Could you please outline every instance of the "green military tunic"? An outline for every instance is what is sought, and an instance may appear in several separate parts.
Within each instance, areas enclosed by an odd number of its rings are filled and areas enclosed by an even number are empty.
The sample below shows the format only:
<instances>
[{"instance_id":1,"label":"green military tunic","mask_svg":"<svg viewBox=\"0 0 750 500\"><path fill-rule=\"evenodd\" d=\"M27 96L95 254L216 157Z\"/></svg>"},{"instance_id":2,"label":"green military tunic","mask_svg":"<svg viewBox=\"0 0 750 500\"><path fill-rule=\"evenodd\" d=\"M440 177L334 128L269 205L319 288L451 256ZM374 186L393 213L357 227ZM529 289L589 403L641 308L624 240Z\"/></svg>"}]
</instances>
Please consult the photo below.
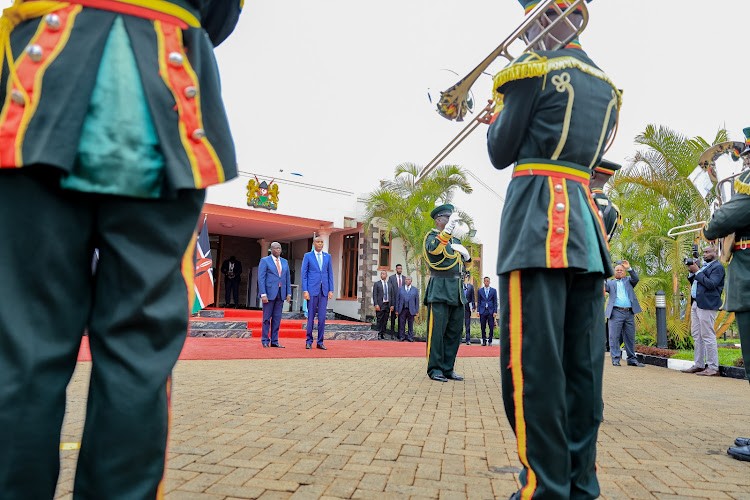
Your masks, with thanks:
<instances>
[{"instance_id":1,"label":"green military tunic","mask_svg":"<svg viewBox=\"0 0 750 500\"><path fill-rule=\"evenodd\" d=\"M750 381L750 200L750 170L735 180L735 194L731 200L721 206L714 214L702 231L705 238L711 240L720 238L735 232L735 249L727 269L725 292L725 310L735 312L740 332L743 355L747 376Z\"/></svg>"},{"instance_id":2,"label":"green military tunic","mask_svg":"<svg viewBox=\"0 0 750 500\"><path fill-rule=\"evenodd\" d=\"M159 27L150 19L99 9L71 6L56 13L59 28L45 16L21 22L10 33L10 44L19 75L28 75L26 84L30 102L16 103L18 92L9 92L7 65L3 67L0 83L0 103L4 109L22 105L27 111L19 123L13 123L11 113L0 114L0 162L0 169L44 165L56 167L66 174L72 171L77 162L81 139L105 48L116 19L121 19L127 32L158 144L158 152L164 160L164 196L173 196L178 189L203 188L236 177L236 156L221 95L218 71L212 48L224 40L233 29L239 17L241 0L174 0L167 3L179 6L200 21L201 27L187 27L175 33L177 45L172 44L168 24L163 22ZM44 46L39 63L32 62L25 51L35 45ZM165 77L165 69L183 68L188 76L176 75L172 81ZM191 116L186 108L193 103L198 107Z\"/></svg>"},{"instance_id":3,"label":"green military tunic","mask_svg":"<svg viewBox=\"0 0 750 500\"><path fill-rule=\"evenodd\" d=\"M87 330L92 362L86 416L75 475L74 498L134 499L163 497L172 371L185 342L194 286L195 231L207 186L236 177L235 152L222 101L213 48L234 30L242 0L155 0L99 1L94 9L72 2L22 2L3 11L3 28L12 27L9 39L0 37L0 50L11 49L15 62L4 62L0 79L0 213L0 231L7 243L0 246L0 368L0 491L5 499L53 498L58 477L60 432L65 412L65 391L76 365L83 332ZM99 262L92 274L93 249L99 249Z\"/></svg>"},{"instance_id":4,"label":"green military tunic","mask_svg":"<svg viewBox=\"0 0 750 500\"><path fill-rule=\"evenodd\" d=\"M612 238L618 226L621 222L621 217L619 209L616 204L612 203L601 188L591 188L592 197L593 197L600 212L603 221L605 233L608 241Z\"/></svg>"},{"instance_id":5,"label":"green military tunic","mask_svg":"<svg viewBox=\"0 0 750 500\"><path fill-rule=\"evenodd\" d=\"M427 372L428 376L439 375L450 377L453 371L463 329L465 297L462 284L462 275L464 264L460 254L452 249L451 243L460 243L459 239L433 228L425 237L423 248L423 255L430 268L430 275L423 302L428 307L427 360Z\"/></svg>"},{"instance_id":6,"label":"green military tunic","mask_svg":"<svg viewBox=\"0 0 750 500\"><path fill-rule=\"evenodd\" d=\"M520 476L522 498L595 498L600 494L595 469L597 431L602 419L602 379L604 340L601 334L604 323L602 280L613 272L604 225L587 186L593 169L599 163L620 108L620 91L580 48L570 46L561 50L525 53L495 76L496 114L488 130L488 151L492 164L499 170L515 164L513 177L508 188L502 214L498 258L502 395L507 416L516 434L523 471Z\"/></svg>"}]
</instances>

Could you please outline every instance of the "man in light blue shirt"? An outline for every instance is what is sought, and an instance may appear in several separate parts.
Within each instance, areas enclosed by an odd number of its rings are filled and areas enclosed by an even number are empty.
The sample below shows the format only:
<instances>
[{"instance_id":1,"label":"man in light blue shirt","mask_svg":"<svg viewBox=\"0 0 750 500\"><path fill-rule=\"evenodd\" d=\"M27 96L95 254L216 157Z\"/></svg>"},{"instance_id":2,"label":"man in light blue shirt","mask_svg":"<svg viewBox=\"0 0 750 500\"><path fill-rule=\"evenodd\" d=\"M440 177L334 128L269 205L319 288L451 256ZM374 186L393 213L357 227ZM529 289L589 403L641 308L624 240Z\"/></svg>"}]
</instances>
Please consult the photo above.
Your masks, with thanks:
<instances>
[{"instance_id":1,"label":"man in light blue shirt","mask_svg":"<svg viewBox=\"0 0 750 500\"><path fill-rule=\"evenodd\" d=\"M627 365L641 367L646 366L638 361L635 352L635 326L634 315L642 311L634 292L634 286L639 282L639 277L626 259L620 264L616 266L614 279L608 279L605 284L606 291L609 295L605 315L608 319L610 353L613 366L620 366L621 351L619 339L621 334L624 342L627 355Z\"/></svg>"}]
</instances>

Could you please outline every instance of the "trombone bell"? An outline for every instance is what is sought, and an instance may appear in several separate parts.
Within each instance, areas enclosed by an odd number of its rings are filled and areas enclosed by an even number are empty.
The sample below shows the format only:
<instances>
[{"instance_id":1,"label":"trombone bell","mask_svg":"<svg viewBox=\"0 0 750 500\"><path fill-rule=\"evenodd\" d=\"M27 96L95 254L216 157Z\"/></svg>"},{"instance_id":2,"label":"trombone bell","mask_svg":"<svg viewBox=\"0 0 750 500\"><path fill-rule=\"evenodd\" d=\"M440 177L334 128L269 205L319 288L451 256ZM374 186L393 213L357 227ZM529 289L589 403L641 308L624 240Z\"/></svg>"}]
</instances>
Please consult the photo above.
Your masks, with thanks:
<instances>
[{"instance_id":1,"label":"trombone bell","mask_svg":"<svg viewBox=\"0 0 750 500\"><path fill-rule=\"evenodd\" d=\"M466 113L472 109L468 99L469 90L479 77L498 57L502 56L511 61L516 58L507 51L513 43L519 40L524 44L522 52L526 52L536 48L543 50L556 50L566 45L578 36L585 28L588 22L588 13L585 0L546 0L541 2L531 11L522 24L513 31L496 49L465 77L447 90L442 92L437 105L437 113L450 120L463 121ZM569 18L574 13L581 14L582 20L579 25Z\"/></svg>"}]
</instances>

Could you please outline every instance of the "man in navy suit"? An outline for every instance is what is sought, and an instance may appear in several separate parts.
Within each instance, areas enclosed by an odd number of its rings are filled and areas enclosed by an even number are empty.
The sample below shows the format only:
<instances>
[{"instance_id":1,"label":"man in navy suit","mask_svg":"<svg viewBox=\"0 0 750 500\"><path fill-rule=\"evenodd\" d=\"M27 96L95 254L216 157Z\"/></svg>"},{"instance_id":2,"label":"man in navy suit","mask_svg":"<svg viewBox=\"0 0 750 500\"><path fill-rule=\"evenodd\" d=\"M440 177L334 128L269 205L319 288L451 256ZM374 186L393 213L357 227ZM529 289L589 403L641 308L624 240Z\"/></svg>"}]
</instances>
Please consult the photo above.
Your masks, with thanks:
<instances>
[{"instance_id":1,"label":"man in navy suit","mask_svg":"<svg viewBox=\"0 0 750 500\"><path fill-rule=\"evenodd\" d=\"M635 325L634 316L642 311L634 292L634 287L639 281L639 277L627 260L623 260L621 264L616 265L614 279L606 280L605 289L609 296L605 311L605 315L608 320L610 353L613 366L620 366L621 350L619 339L621 334L624 342L627 355L627 365L641 367L646 366L639 362L635 353Z\"/></svg>"},{"instance_id":2,"label":"man in navy suit","mask_svg":"<svg viewBox=\"0 0 750 500\"><path fill-rule=\"evenodd\" d=\"M234 307L234 308L238 307L239 290L239 286L242 273L242 265L240 261L235 258L236 257L231 255L229 259L224 261L220 269L221 273L225 275L225 308ZM234 301L234 305L230 306L230 301L233 297Z\"/></svg>"},{"instance_id":3,"label":"man in navy suit","mask_svg":"<svg viewBox=\"0 0 750 500\"><path fill-rule=\"evenodd\" d=\"M477 296L478 301L477 306L479 312L481 329L482 341L482 346L492 345L492 341L494 337L495 318L497 317L497 292L495 288L490 287L490 277L483 277L484 287L478 291ZM485 329L489 325L489 334L486 338Z\"/></svg>"},{"instance_id":4,"label":"man in navy suit","mask_svg":"<svg viewBox=\"0 0 750 500\"><path fill-rule=\"evenodd\" d=\"M408 342L414 342L413 328L414 318L418 316L419 308L419 293L417 289L411 286L413 280L409 277L404 277L404 284L401 288L398 295L396 309L396 313L399 317L399 340L402 341L406 340L407 336L405 335L406 325L408 323Z\"/></svg>"},{"instance_id":5,"label":"man in navy suit","mask_svg":"<svg viewBox=\"0 0 750 500\"><path fill-rule=\"evenodd\" d=\"M463 287L464 294L467 301L465 305L464 317L465 329L465 341L466 345L470 345L470 338L471 316L472 312L476 309L476 301L474 288L470 281L472 276L467 272L465 276L465 281Z\"/></svg>"},{"instance_id":6,"label":"man in navy suit","mask_svg":"<svg viewBox=\"0 0 750 500\"><path fill-rule=\"evenodd\" d=\"M315 316L318 316L318 334L316 347L324 350L328 349L324 346L324 336L325 320L328 300L333 299L333 273L330 253L323 252L324 241L320 235L313 240L314 250L304 255L301 272L302 276L302 287L304 299L309 301L308 310L306 349L311 349L313 340L312 333Z\"/></svg>"},{"instance_id":7,"label":"man in navy suit","mask_svg":"<svg viewBox=\"0 0 750 500\"><path fill-rule=\"evenodd\" d=\"M683 371L687 373L694 373L705 376L719 376L719 370L718 349L714 325L718 310L722 304L721 296L725 281L725 271L723 265L716 259L717 253L715 249L709 246L704 249L703 255L705 264L700 268L695 260L687 267L690 272L688 279L691 284L691 332L694 342L694 366Z\"/></svg>"},{"instance_id":8,"label":"man in navy suit","mask_svg":"<svg viewBox=\"0 0 750 500\"><path fill-rule=\"evenodd\" d=\"M285 348L278 341L278 337L283 305L283 301L291 302L291 282L288 261L280 257L282 249L280 243L274 242L270 245L271 255L261 259L258 270L258 288L263 305L262 342L263 347Z\"/></svg>"}]
</instances>

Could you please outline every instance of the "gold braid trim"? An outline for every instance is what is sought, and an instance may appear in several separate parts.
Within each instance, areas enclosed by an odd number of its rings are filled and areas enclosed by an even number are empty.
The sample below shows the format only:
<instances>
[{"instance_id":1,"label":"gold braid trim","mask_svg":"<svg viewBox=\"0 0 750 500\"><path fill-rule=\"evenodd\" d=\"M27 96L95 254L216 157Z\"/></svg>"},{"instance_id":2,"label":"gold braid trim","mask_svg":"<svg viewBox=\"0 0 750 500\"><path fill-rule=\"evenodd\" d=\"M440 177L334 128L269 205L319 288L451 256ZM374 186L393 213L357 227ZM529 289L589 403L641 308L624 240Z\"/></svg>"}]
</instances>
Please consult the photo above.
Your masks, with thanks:
<instances>
[{"instance_id":1,"label":"gold braid trim","mask_svg":"<svg viewBox=\"0 0 750 500\"><path fill-rule=\"evenodd\" d=\"M433 269L441 271L450 269L456 266L460 260L456 252L452 254L447 254L447 245L441 242L435 250L429 251L427 249L427 239L431 233L429 232L424 236L423 247L423 256L428 266ZM439 262L431 263L428 253L434 255L442 254L443 257ZM439 267L446 259L446 258L454 260L451 264L443 267ZM442 236L447 233L442 232L437 236ZM441 241L439 237L437 241ZM449 239L450 235L448 235Z\"/></svg>"},{"instance_id":2,"label":"gold braid trim","mask_svg":"<svg viewBox=\"0 0 750 500\"><path fill-rule=\"evenodd\" d=\"M734 184L734 188L736 192L741 193L748 195L750 195L750 184L743 182L741 182L739 178L735 180Z\"/></svg>"},{"instance_id":3,"label":"gold braid trim","mask_svg":"<svg viewBox=\"0 0 750 500\"><path fill-rule=\"evenodd\" d=\"M513 63L496 74L493 80L494 86L493 98L496 105L502 106L502 93L497 91L506 83L522 79L545 76L550 72L572 68L576 69L607 82L613 88L617 98L617 107L619 111L622 101L622 95L615 85L604 72L573 57L562 57L550 59L533 54L537 57L529 57L524 60Z\"/></svg>"}]
</instances>

